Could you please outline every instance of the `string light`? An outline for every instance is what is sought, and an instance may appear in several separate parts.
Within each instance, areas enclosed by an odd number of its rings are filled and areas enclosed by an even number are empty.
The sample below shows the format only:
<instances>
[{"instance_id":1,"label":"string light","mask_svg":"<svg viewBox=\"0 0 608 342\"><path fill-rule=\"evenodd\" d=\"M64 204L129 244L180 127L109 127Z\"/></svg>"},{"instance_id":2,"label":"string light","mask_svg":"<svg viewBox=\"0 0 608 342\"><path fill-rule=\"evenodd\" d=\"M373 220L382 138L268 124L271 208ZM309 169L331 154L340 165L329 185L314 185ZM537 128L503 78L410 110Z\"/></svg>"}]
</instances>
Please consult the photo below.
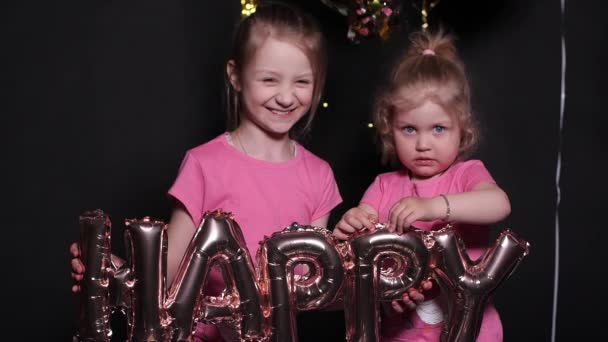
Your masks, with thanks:
<instances>
[{"instance_id":1,"label":"string light","mask_svg":"<svg viewBox=\"0 0 608 342\"><path fill-rule=\"evenodd\" d=\"M328 102L323 102L322 104L323 108L328 108L329 105Z\"/></svg>"},{"instance_id":2,"label":"string light","mask_svg":"<svg viewBox=\"0 0 608 342\"><path fill-rule=\"evenodd\" d=\"M439 0L434 0L429 2L426 0L422 0L422 5L420 11L422 19L422 30L426 32L429 26L428 19L429 14L432 9L441 1Z\"/></svg>"},{"instance_id":3,"label":"string light","mask_svg":"<svg viewBox=\"0 0 608 342\"><path fill-rule=\"evenodd\" d=\"M374 127L373 123L369 123L367 124L368 128L374 128Z\"/></svg>"},{"instance_id":4,"label":"string light","mask_svg":"<svg viewBox=\"0 0 608 342\"><path fill-rule=\"evenodd\" d=\"M247 17L254 13L256 10L258 2L257 0L241 0L241 13L242 17Z\"/></svg>"}]
</instances>

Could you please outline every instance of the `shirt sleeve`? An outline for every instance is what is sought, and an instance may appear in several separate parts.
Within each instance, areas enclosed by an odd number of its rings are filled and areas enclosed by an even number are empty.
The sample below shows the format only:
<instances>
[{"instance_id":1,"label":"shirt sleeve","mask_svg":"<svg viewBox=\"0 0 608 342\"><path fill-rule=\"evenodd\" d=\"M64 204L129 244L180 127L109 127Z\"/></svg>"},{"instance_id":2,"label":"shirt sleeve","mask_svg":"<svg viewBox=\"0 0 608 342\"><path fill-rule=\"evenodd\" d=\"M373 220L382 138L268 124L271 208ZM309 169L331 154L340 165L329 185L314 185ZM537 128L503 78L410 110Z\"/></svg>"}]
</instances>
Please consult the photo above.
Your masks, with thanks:
<instances>
[{"instance_id":1,"label":"shirt sleeve","mask_svg":"<svg viewBox=\"0 0 608 342\"><path fill-rule=\"evenodd\" d=\"M468 164L463 170L460 180L461 186L465 191L469 191L473 190L475 186L482 182L486 182L496 184L495 180L493 178L481 160L471 160Z\"/></svg>"},{"instance_id":2,"label":"shirt sleeve","mask_svg":"<svg viewBox=\"0 0 608 342\"><path fill-rule=\"evenodd\" d=\"M177 177L172 186L169 190L167 194L181 203L185 208L191 217L196 226L201 222L204 205L204 175L202 167L196 158L188 151L180 166Z\"/></svg>"},{"instance_id":3,"label":"shirt sleeve","mask_svg":"<svg viewBox=\"0 0 608 342\"><path fill-rule=\"evenodd\" d=\"M325 170L323 173L320 184L322 184L320 191L320 200L319 205L315 211L312 216L312 221L316 220L330 213L336 206L342 202L342 198L339 191L333 172L330 166L327 163Z\"/></svg>"},{"instance_id":4,"label":"shirt sleeve","mask_svg":"<svg viewBox=\"0 0 608 342\"><path fill-rule=\"evenodd\" d=\"M383 191L382 180L380 176L376 176L376 177L372 184L368 187L363 196L360 202L368 205L378 210L379 210L381 200L383 195Z\"/></svg>"}]
</instances>

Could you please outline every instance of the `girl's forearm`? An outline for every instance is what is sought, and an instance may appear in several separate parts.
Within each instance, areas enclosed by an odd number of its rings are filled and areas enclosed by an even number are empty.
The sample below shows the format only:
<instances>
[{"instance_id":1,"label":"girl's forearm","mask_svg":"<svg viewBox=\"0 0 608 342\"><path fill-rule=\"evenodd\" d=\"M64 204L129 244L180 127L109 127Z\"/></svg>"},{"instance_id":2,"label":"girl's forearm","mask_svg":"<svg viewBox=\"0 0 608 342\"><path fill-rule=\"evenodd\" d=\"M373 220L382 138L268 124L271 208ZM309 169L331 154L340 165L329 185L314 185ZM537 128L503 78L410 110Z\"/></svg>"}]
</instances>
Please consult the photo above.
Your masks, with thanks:
<instances>
[{"instance_id":1,"label":"girl's forearm","mask_svg":"<svg viewBox=\"0 0 608 342\"><path fill-rule=\"evenodd\" d=\"M508 197L504 191L494 184L488 183L480 183L474 190L465 193L451 194L445 194L448 204L441 196L437 196L434 200L437 206L442 209L439 210L439 219L445 219L447 215L449 202L449 216L448 221L453 222L484 225L493 224L504 219L510 214L511 210L510 202Z\"/></svg>"}]
</instances>

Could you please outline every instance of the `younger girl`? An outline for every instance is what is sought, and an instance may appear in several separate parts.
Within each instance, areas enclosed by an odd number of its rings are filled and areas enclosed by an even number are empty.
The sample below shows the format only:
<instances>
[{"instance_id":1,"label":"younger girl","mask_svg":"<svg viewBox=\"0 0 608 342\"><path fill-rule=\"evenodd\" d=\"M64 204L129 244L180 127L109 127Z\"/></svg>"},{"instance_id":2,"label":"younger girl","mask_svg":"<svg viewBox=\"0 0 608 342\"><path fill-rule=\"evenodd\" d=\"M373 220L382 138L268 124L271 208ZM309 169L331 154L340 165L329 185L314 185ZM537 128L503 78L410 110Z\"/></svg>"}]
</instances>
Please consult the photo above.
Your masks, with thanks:
<instances>
[{"instance_id":1,"label":"younger girl","mask_svg":"<svg viewBox=\"0 0 608 342\"><path fill-rule=\"evenodd\" d=\"M467 246L467 253L474 260L482 255L489 243L489 225L504 219L510 212L509 198L497 185L482 162L478 160L465 160L476 144L478 135L471 110L469 87L464 68L450 37L443 34L418 33L412 36L410 47L391 73L388 88L379 98L375 107L374 119L381 141L383 162L390 161L400 165L401 170L378 175L367 190L358 206L347 211L335 227L334 234L343 240L355 231L363 228L374 229L374 222L386 222L389 230L401 233L411 226L426 230L438 229L451 222ZM415 306L410 295L404 295L403 303L416 309L405 312L399 302L393 302L393 309L382 322L382 341L439 341L443 320L442 305L438 298L429 298ZM502 325L495 307L490 304L486 309L477 341L502 341Z\"/></svg>"},{"instance_id":2,"label":"younger girl","mask_svg":"<svg viewBox=\"0 0 608 342\"><path fill-rule=\"evenodd\" d=\"M205 211L221 208L233 213L243 232L249 251L254 258L260 241L265 237L293 223L326 227L330 211L342 201L330 166L294 140L309 130L324 86L326 63L323 37L318 25L312 18L289 6L277 3L258 6L255 13L242 21L236 33L231 54L226 66L226 79L228 131L206 143L187 151L169 195L175 203L168 230L168 281L172 280L196 228L200 224ZM78 257L78 247L72 245L74 280L82 279L83 266ZM218 271L210 275L208 294L216 294L221 290L222 278ZM212 340L213 326L199 324L196 335L198 339ZM222 335L236 337L235 333L222 329ZM80 290L76 284L73 291Z\"/></svg>"}]
</instances>

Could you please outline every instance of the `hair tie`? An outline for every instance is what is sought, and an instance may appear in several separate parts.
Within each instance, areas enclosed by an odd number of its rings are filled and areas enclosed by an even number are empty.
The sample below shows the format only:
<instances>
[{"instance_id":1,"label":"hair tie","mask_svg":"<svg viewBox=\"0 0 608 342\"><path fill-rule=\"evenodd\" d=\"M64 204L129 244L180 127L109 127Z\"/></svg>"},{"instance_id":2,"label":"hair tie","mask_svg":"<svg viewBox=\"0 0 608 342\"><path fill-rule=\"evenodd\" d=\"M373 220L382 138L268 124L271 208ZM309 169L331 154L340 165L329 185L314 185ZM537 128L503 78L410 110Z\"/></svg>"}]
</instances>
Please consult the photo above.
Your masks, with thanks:
<instances>
[{"instance_id":1,"label":"hair tie","mask_svg":"<svg viewBox=\"0 0 608 342\"><path fill-rule=\"evenodd\" d=\"M424 51L423 49L422 55L430 55L435 56L435 51L431 49L425 49Z\"/></svg>"}]
</instances>

